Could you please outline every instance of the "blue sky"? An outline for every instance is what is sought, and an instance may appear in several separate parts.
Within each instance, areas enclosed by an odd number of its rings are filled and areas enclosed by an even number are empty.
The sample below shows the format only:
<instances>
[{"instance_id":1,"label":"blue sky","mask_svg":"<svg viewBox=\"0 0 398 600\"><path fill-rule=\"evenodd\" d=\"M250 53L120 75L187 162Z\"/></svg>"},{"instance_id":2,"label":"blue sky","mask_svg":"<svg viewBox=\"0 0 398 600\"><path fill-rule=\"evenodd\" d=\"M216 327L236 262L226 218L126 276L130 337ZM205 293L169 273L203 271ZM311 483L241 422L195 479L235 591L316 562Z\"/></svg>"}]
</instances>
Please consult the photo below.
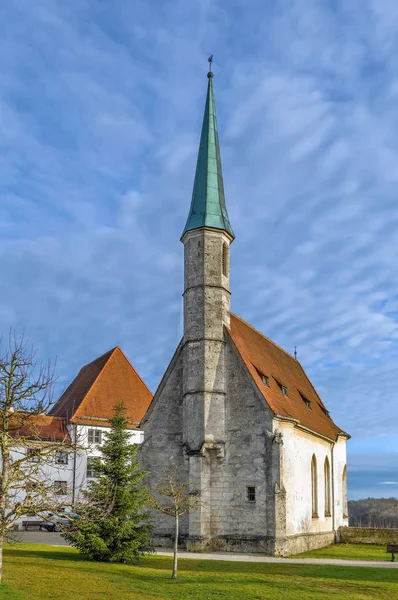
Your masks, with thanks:
<instances>
[{"instance_id":1,"label":"blue sky","mask_svg":"<svg viewBox=\"0 0 398 600\"><path fill-rule=\"evenodd\" d=\"M229 0L173 1L15 0L0 6L2 68L0 74L0 252L1 268L0 331L23 328L43 359L57 357L58 392L62 391L82 365L119 343L152 391L156 387L182 333L182 246L179 240L189 208L205 97L208 54L215 54L214 80L227 206L236 237L231 252L232 309L289 351L297 345L299 357L337 423L353 435L349 445L350 498L398 495L398 275L398 108L398 4L392 0L319 1L315 0Z\"/></svg>"}]
</instances>

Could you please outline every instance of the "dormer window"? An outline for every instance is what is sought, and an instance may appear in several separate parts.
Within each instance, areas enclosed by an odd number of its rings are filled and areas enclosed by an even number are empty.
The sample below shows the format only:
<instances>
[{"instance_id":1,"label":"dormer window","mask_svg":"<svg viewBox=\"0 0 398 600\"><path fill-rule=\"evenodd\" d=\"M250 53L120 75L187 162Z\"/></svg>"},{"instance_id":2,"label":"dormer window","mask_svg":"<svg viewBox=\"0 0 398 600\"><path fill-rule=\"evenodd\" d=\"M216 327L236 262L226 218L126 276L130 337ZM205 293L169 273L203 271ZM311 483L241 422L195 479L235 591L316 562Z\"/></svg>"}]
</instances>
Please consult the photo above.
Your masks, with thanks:
<instances>
[{"instance_id":1,"label":"dormer window","mask_svg":"<svg viewBox=\"0 0 398 600\"><path fill-rule=\"evenodd\" d=\"M263 383L267 386L269 387L269 380L268 376L261 374L261 378Z\"/></svg>"},{"instance_id":2,"label":"dormer window","mask_svg":"<svg viewBox=\"0 0 398 600\"><path fill-rule=\"evenodd\" d=\"M288 396L288 391L287 387L278 382L277 382L280 389L283 395Z\"/></svg>"},{"instance_id":3,"label":"dormer window","mask_svg":"<svg viewBox=\"0 0 398 600\"><path fill-rule=\"evenodd\" d=\"M302 399L308 409L312 410L311 403L301 392L299 392Z\"/></svg>"}]
</instances>

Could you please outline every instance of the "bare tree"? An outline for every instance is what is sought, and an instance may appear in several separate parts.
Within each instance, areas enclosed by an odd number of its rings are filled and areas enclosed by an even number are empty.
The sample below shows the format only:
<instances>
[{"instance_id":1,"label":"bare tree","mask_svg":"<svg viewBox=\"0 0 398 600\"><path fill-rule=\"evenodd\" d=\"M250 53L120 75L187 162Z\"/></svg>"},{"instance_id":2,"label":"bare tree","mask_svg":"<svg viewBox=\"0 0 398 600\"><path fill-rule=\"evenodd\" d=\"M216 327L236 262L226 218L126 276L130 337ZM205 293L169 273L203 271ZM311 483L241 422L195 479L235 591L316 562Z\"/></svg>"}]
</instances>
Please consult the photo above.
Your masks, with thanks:
<instances>
[{"instance_id":1,"label":"bare tree","mask_svg":"<svg viewBox=\"0 0 398 600\"><path fill-rule=\"evenodd\" d=\"M43 365L37 365L32 347L22 337L18 339L14 333L10 333L8 345L0 347L0 582L2 574L2 565L3 543L22 516L28 514L43 515L46 511L61 512L64 505L64 497L59 495L60 491L55 488L48 476L48 467L54 464L55 454L61 452L74 452L76 443L70 439L67 431L62 429L55 436L49 424L53 419L45 415L52 403L52 390L54 382L54 370L50 363Z\"/></svg>"},{"instance_id":2,"label":"bare tree","mask_svg":"<svg viewBox=\"0 0 398 600\"><path fill-rule=\"evenodd\" d=\"M195 492L190 491L192 484L189 482L185 483L181 483L178 478L176 473L172 472L164 477L160 484L155 491L155 495L151 495L150 502L153 508L161 512L174 518L175 525L174 538L173 561L172 579L177 579L178 544L179 530L179 518L194 508L201 506L203 503Z\"/></svg>"}]
</instances>

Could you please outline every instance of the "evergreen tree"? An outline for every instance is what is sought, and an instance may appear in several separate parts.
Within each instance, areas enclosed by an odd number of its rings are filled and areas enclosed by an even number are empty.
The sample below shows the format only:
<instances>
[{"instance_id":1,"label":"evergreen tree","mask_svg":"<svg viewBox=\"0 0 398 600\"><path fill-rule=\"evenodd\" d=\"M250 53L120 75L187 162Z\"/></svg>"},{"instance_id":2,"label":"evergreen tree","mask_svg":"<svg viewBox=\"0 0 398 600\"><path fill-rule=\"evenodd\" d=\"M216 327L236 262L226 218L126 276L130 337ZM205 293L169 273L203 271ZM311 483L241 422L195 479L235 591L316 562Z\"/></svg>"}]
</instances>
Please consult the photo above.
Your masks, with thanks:
<instances>
[{"instance_id":1,"label":"evergreen tree","mask_svg":"<svg viewBox=\"0 0 398 600\"><path fill-rule=\"evenodd\" d=\"M64 533L64 537L87 558L102 561L123 561L139 557L150 550L150 525L145 509L148 496L146 488L140 483L145 473L141 469L136 456L139 445L129 443L129 436L123 403L115 406L115 413L111 421L111 428L101 448L101 457L95 460L94 467L97 477L89 483L87 489L83 492L84 502L76 508L81 518L76 520L70 530Z\"/></svg>"}]
</instances>

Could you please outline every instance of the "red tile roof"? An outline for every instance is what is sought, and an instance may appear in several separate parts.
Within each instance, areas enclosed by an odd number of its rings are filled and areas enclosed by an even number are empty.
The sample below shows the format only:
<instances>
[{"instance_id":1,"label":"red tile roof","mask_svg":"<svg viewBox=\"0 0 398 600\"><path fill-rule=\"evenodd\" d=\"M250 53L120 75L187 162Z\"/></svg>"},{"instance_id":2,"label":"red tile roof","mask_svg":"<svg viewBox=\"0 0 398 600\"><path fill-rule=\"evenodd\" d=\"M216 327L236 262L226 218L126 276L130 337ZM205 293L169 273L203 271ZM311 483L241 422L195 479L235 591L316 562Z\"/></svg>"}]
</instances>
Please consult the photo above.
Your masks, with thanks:
<instances>
[{"instance_id":1,"label":"red tile roof","mask_svg":"<svg viewBox=\"0 0 398 600\"><path fill-rule=\"evenodd\" d=\"M64 418L48 415L29 415L25 413L18 418L17 414L11 425L16 428L13 432L13 437L25 437L29 438L53 441L70 441L69 436Z\"/></svg>"},{"instance_id":2,"label":"red tile roof","mask_svg":"<svg viewBox=\"0 0 398 600\"><path fill-rule=\"evenodd\" d=\"M107 426L113 414L114 406L121 401L126 406L126 417L132 427L137 427L145 413L152 399L152 394L118 346L83 367L78 374L53 407L49 414L64 418L75 423Z\"/></svg>"},{"instance_id":3,"label":"red tile roof","mask_svg":"<svg viewBox=\"0 0 398 600\"><path fill-rule=\"evenodd\" d=\"M297 420L303 426L315 432L334 440L339 433L345 434L332 420L325 412L326 408L299 362L289 354L242 319L231 313L231 325L228 331L233 342L253 379L268 405L274 414ZM262 381L261 374L268 377L268 386ZM287 387L287 395L283 395L280 385ZM309 401L311 409L307 407L305 400Z\"/></svg>"}]
</instances>

